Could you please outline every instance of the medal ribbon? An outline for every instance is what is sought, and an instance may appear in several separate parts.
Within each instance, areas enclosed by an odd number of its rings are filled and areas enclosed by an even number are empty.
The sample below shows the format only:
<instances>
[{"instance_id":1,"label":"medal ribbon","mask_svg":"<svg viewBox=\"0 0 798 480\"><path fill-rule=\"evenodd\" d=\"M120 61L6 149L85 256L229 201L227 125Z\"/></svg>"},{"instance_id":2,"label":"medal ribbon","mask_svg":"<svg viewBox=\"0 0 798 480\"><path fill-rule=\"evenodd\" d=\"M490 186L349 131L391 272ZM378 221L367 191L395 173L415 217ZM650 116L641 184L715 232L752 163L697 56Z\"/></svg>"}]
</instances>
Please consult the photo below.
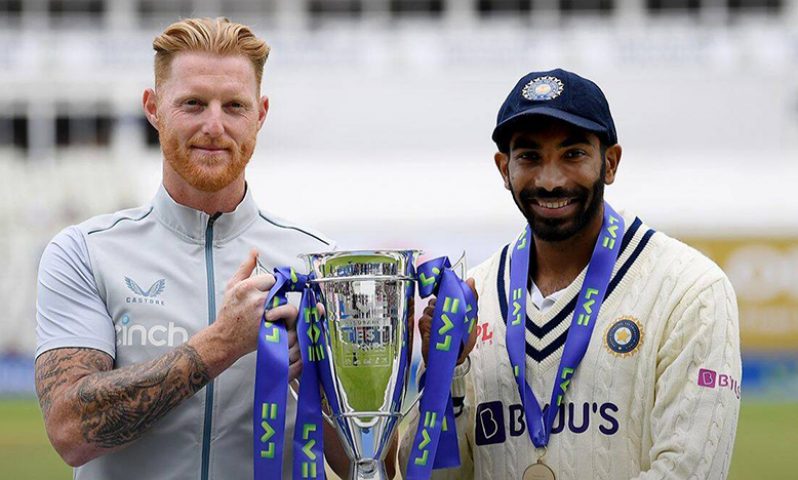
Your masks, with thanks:
<instances>
[{"instance_id":1,"label":"medal ribbon","mask_svg":"<svg viewBox=\"0 0 798 480\"><path fill-rule=\"evenodd\" d=\"M309 285L310 276L296 273L292 268L283 267L273 270L276 281L267 297L259 333L253 417L254 436L253 440L254 480L282 479L283 444L285 433L285 415L288 390L288 344L286 326L281 322L271 323L264 318L267 311L287 303L286 292L302 292L296 327L297 339L300 348L303 364L298 396L296 421L293 442L294 447L293 478L324 479L323 440L321 406L319 386L320 376L323 384L324 370L318 368L319 361L325 354L319 342L320 330L315 294Z\"/></svg>"},{"instance_id":2,"label":"medal ribbon","mask_svg":"<svg viewBox=\"0 0 798 480\"><path fill-rule=\"evenodd\" d=\"M508 352L521 399L530 437L536 448L547 446L555 418L574 374L586 353L600 309L605 297L613 268L620 250L620 237L624 230L624 219L615 212L609 204L605 202L602 226L580 291L553 386L549 407L544 416L534 393L527 383L525 374L526 358L525 350L527 278L529 274L530 250L532 239L532 231L529 224L515 243L511 254L510 287L508 302L506 339Z\"/></svg>"},{"instance_id":3,"label":"medal ribbon","mask_svg":"<svg viewBox=\"0 0 798 480\"><path fill-rule=\"evenodd\" d=\"M476 298L468 285L456 275L447 257L441 257L429 261L418 267L419 295L424 298L436 293L437 300L432 319L425 383L419 409L419 425L413 443L407 467L407 480L429 479L433 469L452 467L460 464L451 393L451 383L457 359L474 326L477 313Z\"/></svg>"}]
</instances>

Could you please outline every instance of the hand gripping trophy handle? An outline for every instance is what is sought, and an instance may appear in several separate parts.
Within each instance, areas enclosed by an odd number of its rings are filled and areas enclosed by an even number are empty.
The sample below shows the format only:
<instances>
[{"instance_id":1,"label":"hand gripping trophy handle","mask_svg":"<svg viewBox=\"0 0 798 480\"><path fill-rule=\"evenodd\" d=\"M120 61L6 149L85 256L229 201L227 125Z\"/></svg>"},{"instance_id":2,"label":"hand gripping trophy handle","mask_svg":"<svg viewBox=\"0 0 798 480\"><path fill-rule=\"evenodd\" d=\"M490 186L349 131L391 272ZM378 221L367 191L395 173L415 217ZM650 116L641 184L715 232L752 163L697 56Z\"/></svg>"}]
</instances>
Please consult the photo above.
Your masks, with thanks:
<instances>
[{"instance_id":1,"label":"hand gripping trophy handle","mask_svg":"<svg viewBox=\"0 0 798 480\"><path fill-rule=\"evenodd\" d=\"M460 278L465 280L466 276L467 268L466 252L464 250L460 257L451 268L456 271L457 271ZM401 413L401 418L407 417L410 413L418 404L424 393L424 386L421 385L415 397ZM409 349L412 353L412 344ZM470 369L470 362L469 364L469 371Z\"/></svg>"}]
</instances>

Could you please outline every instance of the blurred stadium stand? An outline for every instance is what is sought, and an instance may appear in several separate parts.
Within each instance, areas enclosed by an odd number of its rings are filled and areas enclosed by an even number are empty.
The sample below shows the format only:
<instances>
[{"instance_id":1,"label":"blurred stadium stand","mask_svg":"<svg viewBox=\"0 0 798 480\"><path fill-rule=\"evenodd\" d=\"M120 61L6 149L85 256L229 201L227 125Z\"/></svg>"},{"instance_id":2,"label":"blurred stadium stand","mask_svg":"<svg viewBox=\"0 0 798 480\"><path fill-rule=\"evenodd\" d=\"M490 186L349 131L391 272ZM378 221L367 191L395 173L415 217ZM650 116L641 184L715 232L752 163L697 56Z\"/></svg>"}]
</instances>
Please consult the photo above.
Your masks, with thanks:
<instances>
[{"instance_id":1,"label":"blurred stadium stand","mask_svg":"<svg viewBox=\"0 0 798 480\"><path fill-rule=\"evenodd\" d=\"M316 227L339 240L344 247L416 246L433 255L467 252L473 266L514 235L522 222L494 171L490 135L497 108L516 79L528 71L564 66L597 81L610 99L624 151L618 182L608 189L608 197L617 207L632 209L654 227L691 242L717 260L733 279L739 296L745 364L744 395L798 398L798 196L793 194L798 167L798 0L17 0L0 0L0 251L0 301L6 310L0 318L0 392L31 392L29 359L35 343L35 274L42 248L59 229L93 215L139 204L155 193L161 168L157 137L140 112L141 92L152 83L152 37L179 17L224 15L250 25L273 46L262 89L271 99L271 110L248 176L261 207ZM439 207L431 210L423 199L434 200Z\"/></svg>"}]
</instances>

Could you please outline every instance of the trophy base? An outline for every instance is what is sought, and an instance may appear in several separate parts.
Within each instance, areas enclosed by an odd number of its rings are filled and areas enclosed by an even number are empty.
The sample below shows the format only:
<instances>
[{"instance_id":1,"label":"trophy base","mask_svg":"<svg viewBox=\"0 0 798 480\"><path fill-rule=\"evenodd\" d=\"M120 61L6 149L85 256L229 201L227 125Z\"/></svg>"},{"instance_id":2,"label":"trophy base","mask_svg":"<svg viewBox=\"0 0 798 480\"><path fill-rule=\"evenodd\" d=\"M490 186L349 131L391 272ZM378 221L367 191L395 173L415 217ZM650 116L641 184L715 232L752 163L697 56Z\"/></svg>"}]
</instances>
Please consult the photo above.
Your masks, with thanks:
<instances>
[{"instance_id":1,"label":"trophy base","mask_svg":"<svg viewBox=\"0 0 798 480\"><path fill-rule=\"evenodd\" d=\"M388 476L383 462L372 459L364 459L350 464L349 475L348 480L388 480Z\"/></svg>"}]
</instances>

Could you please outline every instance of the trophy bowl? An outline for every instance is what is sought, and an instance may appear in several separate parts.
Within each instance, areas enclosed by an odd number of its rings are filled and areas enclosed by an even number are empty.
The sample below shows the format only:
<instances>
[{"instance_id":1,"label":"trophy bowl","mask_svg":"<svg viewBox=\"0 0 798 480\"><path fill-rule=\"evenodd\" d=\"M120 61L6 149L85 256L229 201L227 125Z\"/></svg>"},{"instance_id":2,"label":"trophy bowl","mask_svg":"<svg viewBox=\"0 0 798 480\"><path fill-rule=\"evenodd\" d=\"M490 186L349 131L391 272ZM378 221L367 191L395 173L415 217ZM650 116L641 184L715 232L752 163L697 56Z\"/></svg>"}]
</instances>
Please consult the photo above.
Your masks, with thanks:
<instances>
[{"instance_id":1,"label":"trophy bowl","mask_svg":"<svg viewBox=\"0 0 798 480\"><path fill-rule=\"evenodd\" d=\"M320 362L325 395L331 411L331 419L351 461L349 479L387 479L383 463L393 431L402 416L402 403L407 389L412 349L409 334L409 316L415 292L415 262L419 252L415 250L361 250L317 253L304 255L315 277L311 282L319 293L319 300L326 310L321 325L320 345L323 351L315 356Z\"/></svg>"}]
</instances>

